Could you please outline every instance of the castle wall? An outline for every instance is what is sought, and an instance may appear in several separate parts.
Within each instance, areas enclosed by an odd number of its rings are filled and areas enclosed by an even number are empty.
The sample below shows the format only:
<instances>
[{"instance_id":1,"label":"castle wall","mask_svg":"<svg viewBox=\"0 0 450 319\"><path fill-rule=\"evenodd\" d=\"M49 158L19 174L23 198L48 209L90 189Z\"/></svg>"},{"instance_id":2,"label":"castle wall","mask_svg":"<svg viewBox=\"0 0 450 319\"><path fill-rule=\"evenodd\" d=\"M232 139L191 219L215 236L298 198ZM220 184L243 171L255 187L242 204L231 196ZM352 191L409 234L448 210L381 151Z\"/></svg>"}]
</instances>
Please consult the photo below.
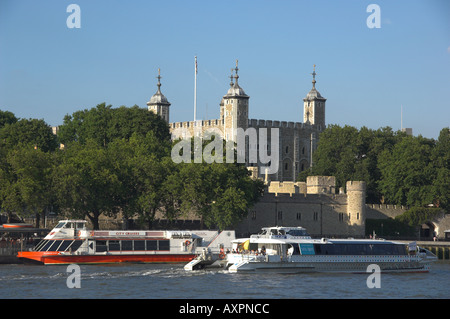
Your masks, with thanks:
<instances>
[{"instance_id":1,"label":"castle wall","mask_svg":"<svg viewBox=\"0 0 450 319\"><path fill-rule=\"evenodd\" d=\"M336 186L335 177L333 176L308 176L307 179L307 192L311 194L321 194L319 193L328 194L335 194L335 184Z\"/></svg>"},{"instance_id":2,"label":"castle wall","mask_svg":"<svg viewBox=\"0 0 450 319\"><path fill-rule=\"evenodd\" d=\"M248 119L248 128L255 128L258 140L256 145L246 145L246 157L247 165L259 167L259 178L265 178L265 173L262 167L267 166L259 161L259 155L257 163L249 162L249 151L260 151L260 147L267 147L268 154L270 154L272 140L271 139L271 129L279 129L278 154L279 154L278 163L278 172L269 175L269 180L280 181L295 181L299 173L310 166L311 158L311 151L315 149L317 145L316 137L318 132L316 126L297 122ZM197 136L208 130L215 129L226 139L225 130L233 125L229 116L225 120L215 119L216 120L191 121L170 123L170 128L173 139ZM260 142L259 138L259 130L262 128L267 129L267 141Z\"/></svg>"},{"instance_id":3,"label":"castle wall","mask_svg":"<svg viewBox=\"0 0 450 319\"><path fill-rule=\"evenodd\" d=\"M407 206L397 205L375 204L366 204L366 218L371 219L379 219L394 218L400 215L405 212L408 208Z\"/></svg>"},{"instance_id":4,"label":"castle wall","mask_svg":"<svg viewBox=\"0 0 450 319\"><path fill-rule=\"evenodd\" d=\"M304 226L313 237L346 237L350 235L363 237L364 235L359 226L355 231L349 223L348 217L347 196L334 194L333 195L323 194L280 194L266 193L256 205L250 209L247 218L235 226L237 234L244 236L250 234L258 233L262 227L275 226Z\"/></svg>"}]
</instances>

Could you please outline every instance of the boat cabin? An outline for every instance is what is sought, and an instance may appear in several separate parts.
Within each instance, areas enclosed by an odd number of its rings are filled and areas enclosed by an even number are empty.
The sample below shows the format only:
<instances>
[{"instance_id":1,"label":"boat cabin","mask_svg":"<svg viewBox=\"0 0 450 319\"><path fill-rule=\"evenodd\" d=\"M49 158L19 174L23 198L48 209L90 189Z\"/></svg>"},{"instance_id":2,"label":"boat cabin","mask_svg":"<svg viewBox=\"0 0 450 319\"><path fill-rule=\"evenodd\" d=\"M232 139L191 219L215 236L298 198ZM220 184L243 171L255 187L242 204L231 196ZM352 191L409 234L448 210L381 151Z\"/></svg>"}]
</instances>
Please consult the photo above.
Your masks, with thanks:
<instances>
[{"instance_id":1,"label":"boat cabin","mask_svg":"<svg viewBox=\"0 0 450 319\"><path fill-rule=\"evenodd\" d=\"M87 237L87 232L86 225L87 221L83 220L61 220L52 230L45 238L46 239L70 238L79 237Z\"/></svg>"}]
</instances>

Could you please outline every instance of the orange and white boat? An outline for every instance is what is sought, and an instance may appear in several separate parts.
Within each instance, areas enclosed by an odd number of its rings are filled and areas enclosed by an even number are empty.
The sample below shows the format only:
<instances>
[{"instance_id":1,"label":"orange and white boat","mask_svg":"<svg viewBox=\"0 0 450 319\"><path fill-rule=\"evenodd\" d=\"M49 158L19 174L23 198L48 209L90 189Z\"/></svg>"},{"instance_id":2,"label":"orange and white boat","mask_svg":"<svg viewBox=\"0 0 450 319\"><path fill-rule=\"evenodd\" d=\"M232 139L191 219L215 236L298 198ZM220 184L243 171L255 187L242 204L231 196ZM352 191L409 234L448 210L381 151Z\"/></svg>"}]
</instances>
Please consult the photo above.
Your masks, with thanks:
<instances>
[{"instance_id":1,"label":"orange and white boat","mask_svg":"<svg viewBox=\"0 0 450 319\"><path fill-rule=\"evenodd\" d=\"M144 263L180 263L189 262L204 250L218 254L221 248L231 248L231 243L235 238L235 231L210 231L206 230L186 231L149 230L87 230L85 220L62 220L50 232L32 251L19 251L17 256L25 262L44 264L92 264L129 262Z\"/></svg>"}]
</instances>

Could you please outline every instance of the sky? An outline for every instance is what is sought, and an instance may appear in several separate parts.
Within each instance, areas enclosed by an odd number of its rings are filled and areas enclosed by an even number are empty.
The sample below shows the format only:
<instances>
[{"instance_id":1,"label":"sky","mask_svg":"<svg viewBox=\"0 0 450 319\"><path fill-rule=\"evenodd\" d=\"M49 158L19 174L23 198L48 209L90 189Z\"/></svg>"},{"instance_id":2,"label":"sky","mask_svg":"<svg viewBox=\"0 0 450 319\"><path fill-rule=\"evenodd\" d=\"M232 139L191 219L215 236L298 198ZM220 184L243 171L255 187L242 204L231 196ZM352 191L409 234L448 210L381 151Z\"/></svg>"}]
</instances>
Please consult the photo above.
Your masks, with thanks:
<instances>
[{"instance_id":1,"label":"sky","mask_svg":"<svg viewBox=\"0 0 450 319\"><path fill-rule=\"evenodd\" d=\"M290 1L240 0L215 1L179 0L150 1L100 0L0 0L0 110L13 112L18 118L39 118L54 126L62 124L65 115L105 102L115 107L137 105L144 108L157 89L158 68L162 69L161 90L170 102L170 122L192 121L194 117L194 56L198 58L197 93L197 119L215 119L219 117L219 104L229 87L231 70L239 60L239 83L249 97L249 119L303 122L303 100L311 88L313 65L316 64L316 88L326 100L326 123L376 129L389 126L398 131L402 126L414 129L412 134L437 139L442 128L450 126L450 0L369 1L341 0ZM74 11L67 9L70 4L77 4L80 9L79 20L72 20ZM367 9L370 4L378 4L379 15ZM379 28L369 28L368 22L379 22ZM74 21L80 21L79 28L69 28Z\"/></svg>"}]
</instances>

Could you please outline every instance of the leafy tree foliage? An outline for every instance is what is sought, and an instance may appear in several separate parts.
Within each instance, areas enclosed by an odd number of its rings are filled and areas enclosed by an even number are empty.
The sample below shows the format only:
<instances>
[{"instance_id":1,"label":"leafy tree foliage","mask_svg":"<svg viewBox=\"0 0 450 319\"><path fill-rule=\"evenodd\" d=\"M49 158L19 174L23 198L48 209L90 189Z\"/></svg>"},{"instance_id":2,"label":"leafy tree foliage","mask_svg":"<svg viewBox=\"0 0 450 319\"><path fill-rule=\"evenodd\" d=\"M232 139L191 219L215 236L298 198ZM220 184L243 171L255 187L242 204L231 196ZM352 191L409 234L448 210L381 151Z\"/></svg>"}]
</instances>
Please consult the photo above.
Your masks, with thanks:
<instances>
[{"instance_id":1,"label":"leafy tree foliage","mask_svg":"<svg viewBox=\"0 0 450 319\"><path fill-rule=\"evenodd\" d=\"M30 119L19 119L21 120L6 125L0 129L0 147L8 150L20 145L38 148L45 152L53 151L58 147L57 138L53 133L51 128L44 120Z\"/></svg>"},{"instance_id":2,"label":"leafy tree foliage","mask_svg":"<svg viewBox=\"0 0 450 319\"><path fill-rule=\"evenodd\" d=\"M394 219L397 220L412 227L420 226L425 223L436 218L440 213L441 215L441 210L438 208L437 208L414 207L400 215Z\"/></svg>"},{"instance_id":3,"label":"leafy tree foliage","mask_svg":"<svg viewBox=\"0 0 450 319\"><path fill-rule=\"evenodd\" d=\"M0 189L0 197L3 197L2 204L3 208L8 212L25 210L36 215L36 227L39 227L40 216L47 207L51 206L53 200L50 176L52 168L52 154L43 152L42 150L28 147L20 147L9 152L4 169L0 169L0 179L5 183Z\"/></svg>"},{"instance_id":4,"label":"leafy tree foliage","mask_svg":"<svg viewBox=\"0 0 450 319\"><path fill-rule=\"evenodd\" d=\"M337 125L331 125L321 134L318 147L313 157L314 164L312 169L303 172L299 175L298 180L305 180L307 175L332 175L336 177L337 187L344 187L347 180L361 180L367 182L367 201L373 203L385 203L414 206L422 206L431 204L448 210L450 202L450 137L449 128L442 129L437 141L420 136L416 137L408 136L402 132L395 132L389 127L373 130L363 127L359 130L349 126L341 127Z\"/></svg>"},{"instance_id":5,"label":"leafy tree foliage","mask_svg":"<svg viewBox=\"0 0 450 319\"><path fill-rule=\"evenodd\" d=\"M58 135L62 144L67 144L76 141L84 145L88 139L94 141L99 145L105 147L114 140L123 138L127 140L134 134L141 136L145 136L150 131L154 132L157 138L170 140L170 134L168 124L152 112L134 105L131 109L124 106L115 109L110 105L103 103L93 108L74 112L72 115L66 115L64 118L64 124L60 126Z\"/></svg>"},{"instance_id":6,"label":"leafy tree foliage","mask_svg":"<svg viewBox=\"0 0 450 319\"><path fill-rule=\"evenodd\" d=\"M17 119L13 113L8 111L4 111L0 110L0 129L6 125L8 124L12 124L18 121L17 120Z\"/></svg>"},{"instance_id":7,"label":"leafy tree foliage","mask_svg":"<svg viewBox=\"0 0 450 319\"><path fill-rule=\"evenodd\" d=\"M59 206L72 214L71 216L77 218L89 218L95 229L99 229L99 218L101 214L110 215L117 213L117 208L114 204L114 200L119 192L120 182L108 153L107 149L100 147L93 141L87 140L85 146L78 143L72 143L60 152L59 165L55 168L53 176L54 190L57 196Z\"/></svg>"},{"instance_id":8,"label":"leafy tree foliage","mask_svg":"<svg viewBox=\"0 0 450 319\"><path fill-rule=\"evenodd\" d=\"M431 160L431 156L434 145L434 141L420 137L415 137L407 136L397 143L391 151L387 150L383 151L380 155L379 166L381 173L381 178L379 182L380 191L384 196L387 202L395 204L413 206L422 206L433 202L432 183L435 177L435 172Z\"/></svg>"},{"instance_id":9,"label":"leafy tree foliage","mask_svg":"<svg viewBox=\"0 0 450 319\"><path fill-rule=\"evenodd\" d=\"M330 125L325 131L321 133L318 147L313 156L313 169L302 172L299 176L299 180L306 180L306 176L315 175L335 176L337 187L345 187L347 180L359 180L366 181L367 185L367 200L370 202L379 202L382 195L378 187L378 182L382 176L378 166L379 155L382 151L391 149L405 134L398 132L393 132L391 128L387 127L374 130L363 127L359 130L350 126L341 127L337 125Z\"/></svg>"}]
</instances>

